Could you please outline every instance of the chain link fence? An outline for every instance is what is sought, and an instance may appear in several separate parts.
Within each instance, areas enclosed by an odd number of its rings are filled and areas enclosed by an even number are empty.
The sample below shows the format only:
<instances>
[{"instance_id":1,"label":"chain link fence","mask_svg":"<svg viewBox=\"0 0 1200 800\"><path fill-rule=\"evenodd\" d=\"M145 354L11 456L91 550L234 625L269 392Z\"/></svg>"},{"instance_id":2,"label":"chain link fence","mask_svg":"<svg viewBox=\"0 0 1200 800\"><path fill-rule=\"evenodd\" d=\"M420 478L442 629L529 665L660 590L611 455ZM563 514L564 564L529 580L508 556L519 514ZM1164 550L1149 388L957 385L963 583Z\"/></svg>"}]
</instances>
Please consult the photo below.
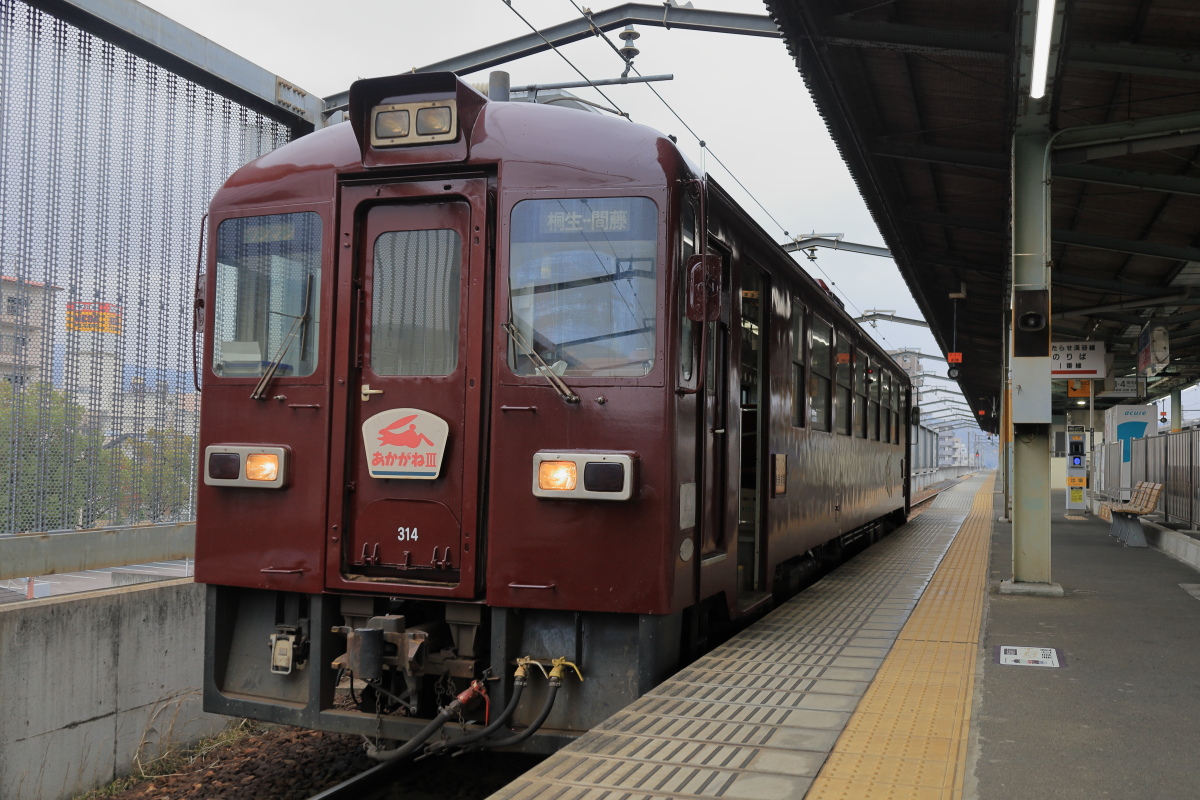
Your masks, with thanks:
<instances>
[{"instance_id":1,"label":"chain link fence","mask_svg":"<svg viewBox=\"0 0 1200 800\"><path fill-rule=\"evenodd\" d=\"M0 534L193 519L199 397L193 383L192 303L201 218L214 191L240 165L287 142L288 128L20 1L0 0Z\"/></svg>"}]
</instances>

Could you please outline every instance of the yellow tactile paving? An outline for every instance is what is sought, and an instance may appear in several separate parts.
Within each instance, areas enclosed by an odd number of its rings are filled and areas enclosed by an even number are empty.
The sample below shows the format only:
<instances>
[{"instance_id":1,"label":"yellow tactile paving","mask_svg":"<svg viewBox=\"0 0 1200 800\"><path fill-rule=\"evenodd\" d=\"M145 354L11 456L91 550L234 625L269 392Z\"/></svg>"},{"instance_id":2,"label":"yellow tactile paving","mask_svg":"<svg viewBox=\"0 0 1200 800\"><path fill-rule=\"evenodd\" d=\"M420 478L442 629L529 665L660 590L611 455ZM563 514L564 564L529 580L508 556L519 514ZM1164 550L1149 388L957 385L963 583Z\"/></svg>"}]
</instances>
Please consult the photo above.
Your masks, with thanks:
<instances>
[{"instance_id":1,"label":"yellow tactile paving","mask_svg":"<svg viewBox=\"0 0 1200 800\"><path fill-rule=\"evenodd\" d=\"M990 540L993 478L985 480L973 499L970 513L833 750L805 797L809 800L956 800L962 797L975 668L987 579L987 564Z\"/></svg>"}]
</instances>

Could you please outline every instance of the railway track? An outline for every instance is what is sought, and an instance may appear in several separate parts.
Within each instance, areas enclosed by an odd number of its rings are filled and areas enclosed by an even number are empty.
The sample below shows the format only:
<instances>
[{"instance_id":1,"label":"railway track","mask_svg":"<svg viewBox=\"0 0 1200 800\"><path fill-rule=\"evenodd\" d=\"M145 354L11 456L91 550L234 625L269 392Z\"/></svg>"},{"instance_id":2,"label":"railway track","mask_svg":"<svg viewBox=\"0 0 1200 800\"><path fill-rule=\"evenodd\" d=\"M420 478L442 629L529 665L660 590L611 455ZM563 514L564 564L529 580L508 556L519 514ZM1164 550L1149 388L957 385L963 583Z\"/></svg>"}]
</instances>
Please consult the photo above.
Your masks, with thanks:
<instances>
[{"instance_id":1,"label":"railway track","mask_svg":"<svg viewBox=\"0 0 1200 800\"><path fill-rule=\"evenodd\" d=\"M423 800L480 800L492 794L540 762L543 757L520 754L491 752L474 752L460 756L440 756L414 762L382 763L312 796L308 800L408 800L418 797Z\"/></svg>"}]
</instances>

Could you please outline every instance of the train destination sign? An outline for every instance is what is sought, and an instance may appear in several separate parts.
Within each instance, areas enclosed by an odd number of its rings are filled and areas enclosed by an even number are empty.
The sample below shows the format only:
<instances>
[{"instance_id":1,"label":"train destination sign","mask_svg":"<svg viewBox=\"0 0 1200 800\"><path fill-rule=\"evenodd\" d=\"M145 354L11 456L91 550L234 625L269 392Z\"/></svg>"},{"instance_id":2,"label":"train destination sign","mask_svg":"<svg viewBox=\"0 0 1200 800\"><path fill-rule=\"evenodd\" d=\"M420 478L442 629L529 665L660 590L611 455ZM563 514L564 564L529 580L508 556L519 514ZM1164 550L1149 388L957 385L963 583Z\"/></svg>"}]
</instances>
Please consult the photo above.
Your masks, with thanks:
<instances>
[{"instance_id":1,"label":"train destination sign","mask_svg":"<svg viewBox=\"0 0 1200 800\"><path fill-rule=\"evenodd\" d=\"M433 480L439 476L448 433L448 424L438 416L420 409L400 408L380 412L363 422L362 431L369 474L376 478Z\"/></svg>"},{"instance_id":2,"label":"train destination sign","mask_svg":"<svg viewBox=\"0 0 1200 800\"><path fill-rule=\"evenodd\" d=\"M1051 346L1051 378L1056 379L1105 378L1106 374L1105 344L1101 342L1053 342Z\"/></svg>"}]
</instances>

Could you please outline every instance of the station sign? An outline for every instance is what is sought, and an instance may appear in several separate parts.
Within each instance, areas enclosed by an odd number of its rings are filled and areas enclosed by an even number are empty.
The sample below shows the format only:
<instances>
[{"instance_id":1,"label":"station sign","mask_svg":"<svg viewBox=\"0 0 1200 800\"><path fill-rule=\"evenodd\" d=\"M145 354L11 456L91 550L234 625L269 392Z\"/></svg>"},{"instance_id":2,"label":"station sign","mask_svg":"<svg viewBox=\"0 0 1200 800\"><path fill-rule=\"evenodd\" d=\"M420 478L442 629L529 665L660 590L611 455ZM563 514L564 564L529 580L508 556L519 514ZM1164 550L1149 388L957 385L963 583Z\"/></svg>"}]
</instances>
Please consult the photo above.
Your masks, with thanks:
<instances>
[{"instance_id":1,"label":"station sign","mask_svg":"<svg viewBox=\"0 0 1200 800\"><path fill-rule=\"evenodd\" d=\"M1053 342L1051 346L1051 379L1083 379L1093 378L1102 379L1106 377L1105 343L1101 342Z\"/></svg>"},{"instance_id":2,"label":"station sign","mask_svg":"<svg viewBox=\"0 0 1200 800\"><path fill-rule=\"evenodd\" d=\"M1169 334L1165 326L1158 324L1152 325L1148 324L1139 331L1137 357L1137 368L1138 374L1150 377L1157 375L1169 365L1170 353Z\"/></svg>"},{"instance_id":3,"label":"station sign","mask_svg":"<svg viewBox=\"0 0 1200 800\"><path fill-rule=\"evenodd\" d=\"M123 314L121 305L97 302L67 302L66 307L66 330L71 331L122 334Z\"/></svg>"},{"instance_id":4,"label":"station sign","mask_svg":"<svg viewBox=\"0 0 1200 800\"><path fill-rule=\"evenodd\" d=\"M1092 380L1068 380L1068 397L1090 397L1092 392Z\"/></svg>"},{"instance_id":5,"label":"station sign","mask_svg":"<svg viewBox=\"0 0 1200 800\"><path fill-rule=\"evenodd\" d=\"M1131 397L1138 398L1146 396L1146 379L1141 377L1115 377L1110 380L1112 388L1099 394L1098 397Z\"/></svg>"}]
</instances>

